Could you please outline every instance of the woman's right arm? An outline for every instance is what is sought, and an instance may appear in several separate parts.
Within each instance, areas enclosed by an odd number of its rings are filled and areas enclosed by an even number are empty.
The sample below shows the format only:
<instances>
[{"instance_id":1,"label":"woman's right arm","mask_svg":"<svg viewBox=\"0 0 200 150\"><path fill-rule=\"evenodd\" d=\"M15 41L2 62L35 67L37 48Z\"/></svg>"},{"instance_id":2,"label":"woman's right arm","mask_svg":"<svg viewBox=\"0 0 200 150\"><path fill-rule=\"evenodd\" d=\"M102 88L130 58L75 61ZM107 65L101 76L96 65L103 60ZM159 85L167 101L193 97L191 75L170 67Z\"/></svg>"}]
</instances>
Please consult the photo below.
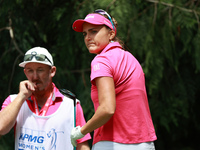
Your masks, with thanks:
<instances>
[{"instance_id":1,"label":"woman's right arm","mask_svg":"<svg viewBox=\"0 0 200 150\"><path fill-rule=\"evenodd\" d=\"M110 118L114 115L116 107L115 87L113 78L109 77L99 77L95 79L95 81L97 88L98 92L99 106L96 111L92 118L81 128L81 133L85 135L85 134L89 133L105 124Z\"/></svg>"}]
</instances>

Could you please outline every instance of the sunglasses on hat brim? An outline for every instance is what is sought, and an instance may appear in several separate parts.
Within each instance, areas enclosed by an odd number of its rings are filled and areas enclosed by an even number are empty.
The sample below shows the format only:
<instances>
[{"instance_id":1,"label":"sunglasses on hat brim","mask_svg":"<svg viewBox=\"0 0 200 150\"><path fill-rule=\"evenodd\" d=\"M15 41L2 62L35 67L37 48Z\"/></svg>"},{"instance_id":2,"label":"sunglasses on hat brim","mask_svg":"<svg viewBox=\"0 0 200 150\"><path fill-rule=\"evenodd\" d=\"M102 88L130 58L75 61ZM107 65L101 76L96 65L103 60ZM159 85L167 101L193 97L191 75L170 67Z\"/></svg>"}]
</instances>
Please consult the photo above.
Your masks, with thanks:
<instances>
[{"instance_id":1,"label":"sunglasses on hat brim","mask_svg":"<svg viewBox=\"0 0 200 150\"><path fill-rule=\"evenodd\" d=\"M46 55L42 54L28 54L24 56L24 61L31 61L33 58L34 56L36 60L39 61L45 61L46 58L52 65L52 63L48 58Z\"/></svg>"}]
</instances>

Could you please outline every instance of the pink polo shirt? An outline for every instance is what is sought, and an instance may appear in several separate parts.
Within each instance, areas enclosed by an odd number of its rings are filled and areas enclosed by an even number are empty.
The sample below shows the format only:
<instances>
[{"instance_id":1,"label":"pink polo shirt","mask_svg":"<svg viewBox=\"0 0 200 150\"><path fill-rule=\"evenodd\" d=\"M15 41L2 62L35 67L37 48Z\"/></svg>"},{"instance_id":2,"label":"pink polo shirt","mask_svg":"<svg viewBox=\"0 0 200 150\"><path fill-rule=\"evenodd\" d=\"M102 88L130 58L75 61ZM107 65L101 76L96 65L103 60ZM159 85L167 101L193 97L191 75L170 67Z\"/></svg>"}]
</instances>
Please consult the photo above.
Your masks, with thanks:
<instances>
[{"instance_id":1,"label":"pink polo shirt","mask_svg":"<svg viewBox=\"0 0 200 150\"><path fill-rule=\"evenodd\" d=\"M113 42L106 46L104 50L99 54L95 57L91 63L91 81L92 85L91 90L91 97L94 104L95 112L99 105L97 88L95 85L94 79L98 77L104 77L102 76L111 77L114 79L116 96L116 109L115 113L111 119L104 125L94 131L94 135L93 144L94 144L100 141L110 141L129 144L132 143L141 143L146 142L153 141L157 139L150 112L149 107L146 90L145 83L145 79L143 71L141 66L133 55L127 51L122 50L122 48L118 42Z\"/></svg>"},{"instance_id":2,"label":"pink polo shirt","mask_svg":"<svg viewBox=\"0 0 200 150\"><path fill-rule=\"evenodd\" d=\"M52 86L53 84L54 90L53 88L54 92L55 99L51 101L49 107L47 111L46 116L48 116L54 113L59 107L61 103L64 96L61 94L53 82ZM80 102L78 102L76 106L76 126L82 126L86 123L83 112L82 108L80 104ZM90 134L86 134L83 138L77 140L78 143L82 143L83 142L91 139L91 138ZM2 106L2 110L11 103L11 99L9 95L4 102ZM34 106L32 101L30 100L26 100L27 103L31 111L34 112ZM41 110L42 111L43 107Z\"/></svg>"}]
</instances>

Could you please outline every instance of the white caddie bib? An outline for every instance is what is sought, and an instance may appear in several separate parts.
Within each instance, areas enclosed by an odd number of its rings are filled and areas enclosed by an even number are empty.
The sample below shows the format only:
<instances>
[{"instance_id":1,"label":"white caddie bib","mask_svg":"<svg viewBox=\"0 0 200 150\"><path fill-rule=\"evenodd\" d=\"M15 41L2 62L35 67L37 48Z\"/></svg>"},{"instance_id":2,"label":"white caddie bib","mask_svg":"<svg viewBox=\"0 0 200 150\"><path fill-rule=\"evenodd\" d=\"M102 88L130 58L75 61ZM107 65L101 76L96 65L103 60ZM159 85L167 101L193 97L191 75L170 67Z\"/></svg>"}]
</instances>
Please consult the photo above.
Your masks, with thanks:
<instances>
[{"instance_id":1,"label":"white caddie bib","mask_svg":"<svg viewBox=\"0 0 200 150\"><path fill-rule=\"evenodd\" d=\"M15 150L73 150L73 147L70 140L70 135L71 131L74 126L74 109L73 100L67 97L64 97L63 101L57 111L51 115L47 116L39 116L35 114L30 110L26 101L23 104L17 117L17 121L15 133ZM11 100L16 96L13 96L15 95L11 96Z\"/></svg>"}]
</instances>

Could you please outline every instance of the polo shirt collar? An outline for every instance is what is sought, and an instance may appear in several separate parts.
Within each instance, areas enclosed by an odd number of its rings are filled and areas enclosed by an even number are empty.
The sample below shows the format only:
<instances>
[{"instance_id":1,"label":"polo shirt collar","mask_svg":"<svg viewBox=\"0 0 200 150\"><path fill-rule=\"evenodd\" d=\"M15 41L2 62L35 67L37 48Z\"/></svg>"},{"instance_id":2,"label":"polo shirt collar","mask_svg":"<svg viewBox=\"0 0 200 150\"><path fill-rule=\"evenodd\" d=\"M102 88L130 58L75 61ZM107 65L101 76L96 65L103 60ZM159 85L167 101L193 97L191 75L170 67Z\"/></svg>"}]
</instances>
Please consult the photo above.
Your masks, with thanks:
<instances>
[{"instance_id":1,"label":"polo shirt collar","mask_svg":"<svg viewBox=\"0 0 200 150\"><path fill-rule=\"evenodd\" d=\"M51 104L56 100L58 99L56 98L60 98L63 99L64 96L60 93L59 89L56 87L54 83L52 83L53 89L53 93L52 100L50 104Z\"/></svg>"},{"instance_id":2,"label":"polo shirt collar","mask_svg":"<svg viewBox=\"0 0 200 150\"><path fill-rule=\"evenodd\" d=\"M116 47L121 48L122 50L122 46L118 43L120 42L112 42L110 43L102 50L100 54L107 52L107 51Z\"/></svg>"}]
</instances>

